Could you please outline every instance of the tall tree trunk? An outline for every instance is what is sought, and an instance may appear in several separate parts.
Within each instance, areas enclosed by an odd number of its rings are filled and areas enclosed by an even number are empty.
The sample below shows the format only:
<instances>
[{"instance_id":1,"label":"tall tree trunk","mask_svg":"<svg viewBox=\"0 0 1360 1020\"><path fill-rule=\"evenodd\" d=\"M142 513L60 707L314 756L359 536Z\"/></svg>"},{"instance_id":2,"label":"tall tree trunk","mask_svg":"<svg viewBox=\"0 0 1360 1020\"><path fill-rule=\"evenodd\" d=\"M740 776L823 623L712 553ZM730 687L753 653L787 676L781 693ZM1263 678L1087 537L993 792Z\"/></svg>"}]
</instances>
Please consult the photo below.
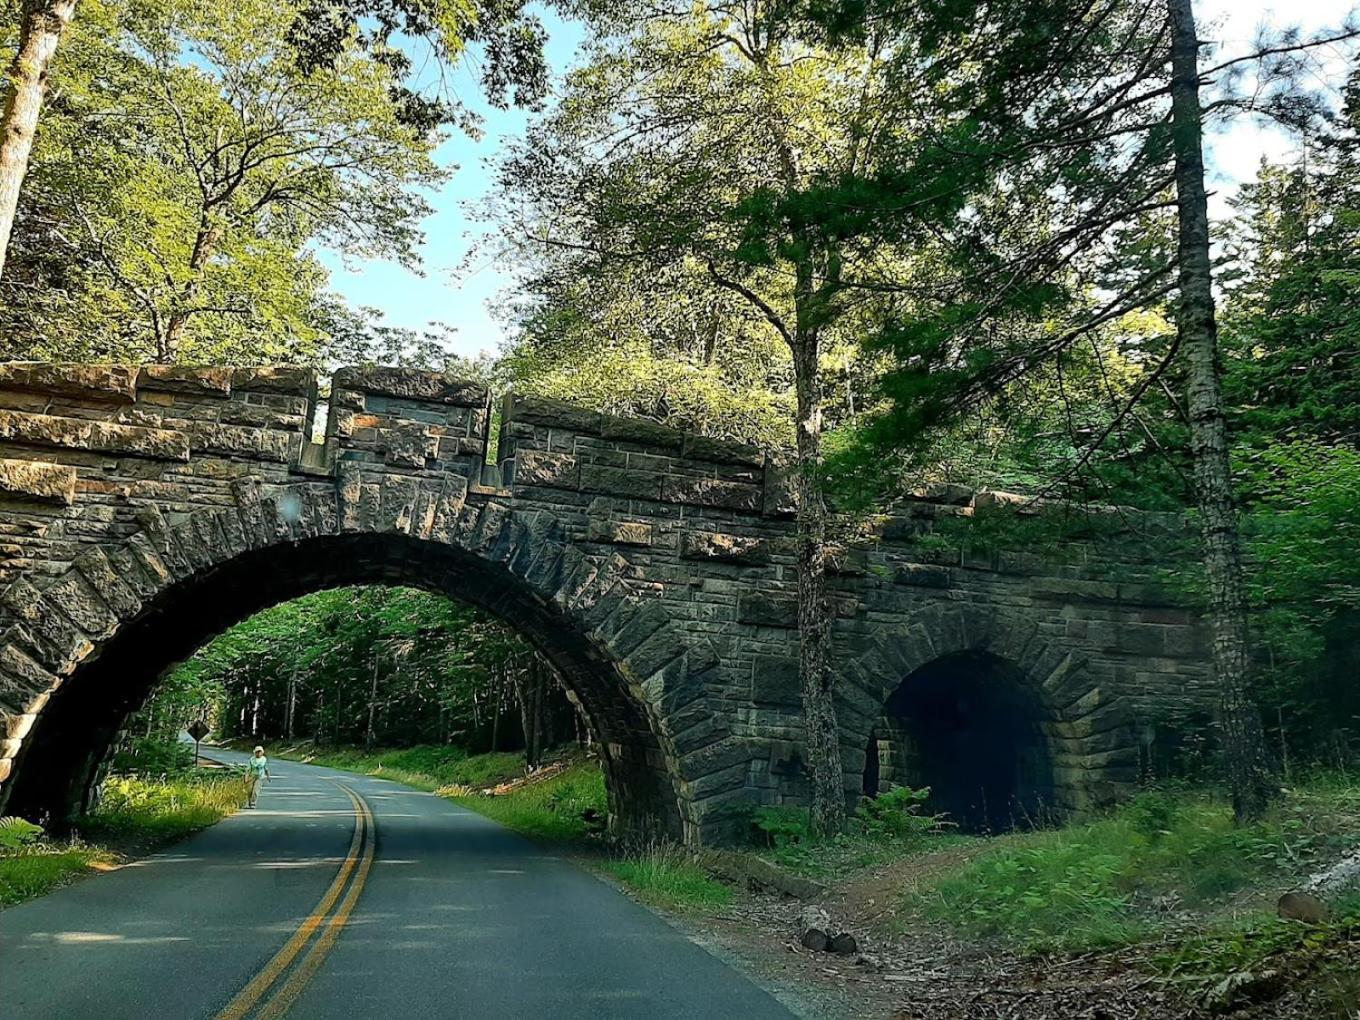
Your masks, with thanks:
<instances>
[{"instance_id":1,"label":"tall tree trunk","mask_svg":"<svg viewBox=\"0 0 1360 1020\"><path fill-rule=\"evenodd\" d=\"M500 722L503 706L503 693L509 664L503 664L498 674L495 692L490 750L494 753L498 750Z\"/></svg>"},{"instance_id":2,"label":"tall tree trunk","mask_svg":"<svg viewBox=\"0 0 1360 1020\"><path fill-rule=\"evenodd\" d=\"M369 695L367 724L365 736L365 750L371 750L374 742L375 731L374 731L377 702L379 663L375 656Z\"/></svg>"},{"instance_id":3,"label":"tall tree trunk","mask_svg":"<svg viewBox=\"0 0 1360 1020\"><path fill-rule=\"evenodd\" d=\"M832 678L828 661L831 639L831 615L826 586L826 508L821 482L822 400L817 333L799 326L793 347L797 405L797 480L798 618L800 641L800 671L807 738L808 763L812 782L812 820L814 831L824 835L838 832L844 827L845 805L844 781Z\"/></svg>"},{"instance_id":4,"label":"tall tree trunk","mask_svg":"<svg viewBox=\"0 0 1360 1020\"><path fill-rule=\"evenodd\" d=\"M1259 816L1276 789L1259 713L1251 693L1247 611L1237 514L1231 479L1227 430L1220 389L1221 367L1219 358L1202 145L1202 109L1199 95L1198 42L1192 0L1168 0L1172 32L1173 141L1179 225L1179 303L1177 325L1181 347L1187 358L1186 385L1190 419L1191 447L1201 527L1214 667L1219 693L1219 720L1228 766L1235 813L1239 821Z\"/></svg>"},{"instance_id":5,"label":"tall tree trunk","mask_svg":"<svg viewBox=\"0 0 1360 1020\"><path fill-rule=\"evenodd\" d=\"M287 740L292 741L294 734L294 725L296 702L297 678L296 672L292 672L288 681L285 726L285 735Z\"/></svg>"},{"instance_id":6,"label":"tall tree trunk","mask_svg":"<svg viewBox=\"0 0 1360 1020\"><path fill-rule=\"evenodd\" d=\"M176 300L176 304L168 316L158 355L162 361L174 361L181 346L189 319L193 312L192 303L198 293L208 262L216 252L224 232L221 224L205 211L202 215L188 264L189 277Z\"/></svg>"},{"instance_id":7,"label":"tall tree trunk","mask_svg":"<svg viewBox=\"0 0 1360 1020\"><path fill-rule=\"evenodd\" d=\"M26 173L47 84L49 70L61 37L74 15L77 0L25 0L22 7L18 48L10 66L0 129L0 276L3 275L6 254L14 223L20 191Z\"/></svg>"},{"instance_id":8,"label":"tall tree trunk","mask_svg":"<svg viewBox=\"0 0 1360 1020\"><path fill-rule=\"evenodd\" d=\"M532 657L526 668L517 672L515 678L516 697L519 705L521 725L525 747L524 751L526 764L532 768L537 764L535 743L533 734L534 716L533 696L534 692L534 662Z\"/></svg>"}]
</instances>

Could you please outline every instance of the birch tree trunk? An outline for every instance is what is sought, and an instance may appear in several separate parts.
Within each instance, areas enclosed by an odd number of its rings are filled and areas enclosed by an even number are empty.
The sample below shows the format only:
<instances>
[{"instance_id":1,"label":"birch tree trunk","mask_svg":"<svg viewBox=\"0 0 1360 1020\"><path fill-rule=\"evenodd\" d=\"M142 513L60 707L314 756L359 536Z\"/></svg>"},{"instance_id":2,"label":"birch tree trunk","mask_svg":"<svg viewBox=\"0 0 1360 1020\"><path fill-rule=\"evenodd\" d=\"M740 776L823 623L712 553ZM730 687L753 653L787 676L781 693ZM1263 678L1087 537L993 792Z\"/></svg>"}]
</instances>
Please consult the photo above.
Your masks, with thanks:
<instances>
[{"instance_id":1,"label":"birch tree trunk","mask_svg":"<svg viewBox=\"0 0 1360 1020\"><path fill-rule=\"evenodd\" d=\"M375 732L375 721L377 702L379 667L377 658L375 656L368 702L368 714L364 745L366 750L371 750L374 744Z\"/></svg>"},{"instance_id":2,"label":"birch tree trunk","mask_svg":"<svg viewBox=\"0 0 1360 1020\"><path fill-rule=\"evenodd\" d=\"M1201 524L1214 669L1219 695L1219 718L1236 816L1240 822L1260 815L1275 791L1261 720L1251 692L1247 610L1237 514L1231 479L1227 430L1220 389L1221 380L1202 146L1202 110L1199 93L1198 42L1192 0L1168 0L1172 33L1172 121L1179 228L1179 306L1176 319L1181 346L1187 358L1186 382L1194 473Z\"/></svg>"},{"instance_id":3,"label":"birch tree trunk","mask_svg":"<svg viewBox=\"0 0 1360 1020\"><path fill-rule=\"evenodd\" d=\"M826 509L820 475L822 431L822 397L816 333L799 328L793 347L797 403L798 478L797 482L798 620L800 640L800 671L807 738L808 764L812 786L812 822L814 831L821 834L839 833L845 824L845 796L837 718L834 703L833 678L828 661L831 639L831 613L826 587Z\"/></svg>"},{"instance_id":4,"label":"birch tree trunk","mask_svg":"<svg viewBox=\"0 0 1360 1020\"><path fill-rule=\"evenodd\" d=\"M74 15L77 0L25 0L22 7L18 48L9 69L3 112L0 118L0 276L3 275L6 254L14 223L20 191L26 173L47 84L49 70L61 37Z\"/></svg>"}]
</instances>

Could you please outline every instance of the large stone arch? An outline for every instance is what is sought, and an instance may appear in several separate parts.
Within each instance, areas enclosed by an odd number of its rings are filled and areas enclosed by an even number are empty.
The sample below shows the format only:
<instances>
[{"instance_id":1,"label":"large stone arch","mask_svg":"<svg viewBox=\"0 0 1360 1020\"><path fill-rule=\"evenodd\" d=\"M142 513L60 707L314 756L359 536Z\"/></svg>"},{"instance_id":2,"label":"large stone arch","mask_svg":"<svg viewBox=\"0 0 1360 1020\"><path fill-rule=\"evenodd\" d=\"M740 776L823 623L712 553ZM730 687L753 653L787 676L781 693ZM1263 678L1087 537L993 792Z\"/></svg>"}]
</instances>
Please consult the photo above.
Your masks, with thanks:
<instances>
[{"instance_id":1,"label":"large stone arch","mask_svg":"<svg viewBox=\"0 0 1360 1020\"><path fill-rule=\"evenodd\" d=\"M45 586L20 577L4 592L3 603L16 622L0 638L0 664L9 700L25 709L11 716L0 753L0 795L14 791L14 807L67 814L80 807L108 742L160 672L218 630L270 603L334 584L383 581L421 586L478 604L520 629L560 670L600 741L614 815L622 828L698 838L689 784L681 774L664 713L676 710L718 661L711 645L678 635L662 603L648 594L622 556L590 556L566 541L561 523L546 509L523 513L493 501L469 503L465 479L389 477L374 485L342 470L338 480L267 485L246 477L233 485L234 505L167 518L152 504L139 511L137 529L115 544L87 549Z\"/></svg>"},{"instance_id":2,"label":"large stone arch","mask_svg":"<svg viewBox=\"0 0 1360 1020\"><path fill-rule=\"evenodd\" d=\"M1087 669L1088 659L1081 651L1046 637L1038 623L1025 611L949 602L924 607L897 625L881 629L860 653L851 657L843 670L838 704L848 798L858 796L869 738L886 702L906 679L934 662L968 653L987 654L1009 665L1016 681L1025 685L1041 712L1039 724L1051 768L1052 806L1059 811L1081 813L1101 808L1128 794L1137 779L1139 755L1133 720L1125 702L1103 688Z\"/></svg>"}]
</instances>

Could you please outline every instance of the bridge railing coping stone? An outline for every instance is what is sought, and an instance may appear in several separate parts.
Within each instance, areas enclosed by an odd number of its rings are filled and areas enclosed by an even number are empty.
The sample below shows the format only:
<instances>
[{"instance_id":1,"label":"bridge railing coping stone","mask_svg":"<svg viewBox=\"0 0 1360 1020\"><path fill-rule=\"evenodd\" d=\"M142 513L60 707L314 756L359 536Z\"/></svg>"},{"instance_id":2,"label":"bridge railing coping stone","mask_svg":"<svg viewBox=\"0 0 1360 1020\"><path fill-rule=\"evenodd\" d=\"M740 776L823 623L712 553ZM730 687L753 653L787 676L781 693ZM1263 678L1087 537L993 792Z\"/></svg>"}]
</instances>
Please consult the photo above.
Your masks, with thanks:
<instances>
[{"instance_id":1,"label":"bridge railing coping stone","mask_svg":"<svg viewBox=\"0 0 1360 1020\"><path fill-rule=\"evenodd\" d=\"M273 462L312 474L333 471L336 459L366 461L401 470L449 470L466 476L475 484L483 481L695 506L754 516L787 517L793 514L794 470L784 459L743 443L697 435L650 420L609 415L568 402L508 393L503 396L497 469L486 470L492 403L487 385L437 372L369 365L340 368L332 376L325 450L319 458L308 444L317 407L318 377L314 370L288 366L230 367L0 362L0 448L18 448L17 459L0 461L0 496L61 504L71 501L76 469L62 462L78 451L184 462L196 453ZM1124 517L1142 527L1182 530L1182 516L1091 506L937 482L910 492L907 518L961 516L1003 509L1025 514L1083 513L1095 518ZM873 530L873 537L890 540L921 533L897 515Z\"/></svg>"}]
</instances>

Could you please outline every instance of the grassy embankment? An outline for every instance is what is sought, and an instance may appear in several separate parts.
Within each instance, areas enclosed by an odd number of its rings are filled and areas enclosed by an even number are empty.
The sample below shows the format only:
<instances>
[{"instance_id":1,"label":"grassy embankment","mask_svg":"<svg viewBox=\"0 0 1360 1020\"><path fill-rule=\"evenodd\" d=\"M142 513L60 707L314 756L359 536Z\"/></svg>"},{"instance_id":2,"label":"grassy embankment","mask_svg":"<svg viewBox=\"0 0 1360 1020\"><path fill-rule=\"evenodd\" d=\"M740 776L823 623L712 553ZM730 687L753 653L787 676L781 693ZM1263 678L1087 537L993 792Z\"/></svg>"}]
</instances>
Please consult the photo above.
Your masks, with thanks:
<instances>
[{"instance_id":1,"label":"grassy embankment","mask_svg":"<svg viewBox=\"0 0 1360 1020\"><path fill-rule=\"evenodd\" d=\"M1288 985L1283 976L1308 975L1309 987L1333 987L1355 1016L1360 997L1360 892L1334 900L1328 920L1308 925L1275 917L1275 900L1360 844L1360 779L1332 771L1295 785L1263 820L1239 828L1224 795L1186 787L1152 790L1090 822L995 837L962 837L913 813L906 793L907 812L889 815L889 828L874 821L881 809L864 805L845 834L822 842L809 838L804 813L766 809L756 814L755 825L772 845L764 853L787 868L836 885L841 893L897 896L895 907L878 923L901 934L947 931L988 951L1004 947L1018 953L1066 956L1111 952L1125 956L1126 963L1164 979L1190 999L1211 1010L1264 992L1243 990L1260 981Z\"/></svg>"},{"instance_id":2,"label":"grassy embankment","mask_svg":"<svg viewBox=\"0 0 1360 1020\"><path fill-rule=\"evenodd\" d=\"M39 829L10 823L11 838L0 835L0 905L10 905L38 896L83 876L112 867L212 825L241 806L245 798L244 784L238 777L216 774L187 773L165 779L155 780L132 777L111 777L105 784L98 809L80 823L71 839L53 840L43 838Z\"/></svg>"},{"instance_id":3,"label":"grassy embankment","mask_svg":"<svg viewBox=\"0 0 1360 1020\"><path fill-rule=\"evenodd\" d=\"M977 938L999 938L1031 950L1085 950L1134 944L1187 925L1255 923L1264 907L1273 908L1275 895L1297 885L1312 871L1360 841L1360 780L1330 773L1298 786L1262 821L1238 827L1224 798L1195 790L1147 792L1096 821L1052 830L1007 835L996 839L959 869L939 876L906 894L909 915L947 923L963 934Z\"/></svg>"},{"instance_id":4,"label":"grassy embankment","mask_svg":"<svg viewBox=\"0 0 1360 1020\"><path fill-rule=\"evenodd\" d=\"M589 813L601 820L608 811L603 775L597 762L579 755L560 757L534 776L526 778L522 756L514 753L467 754L454 746L426 746L395 750L319 749L303 746L273 748L271 754L388 779L438 794L488 817L525 836L543 842L584 846L593 827L584 817ZM632 850L596 861L603 871L621 880L642 899L654 905L679 910L709 908L722 905L732 898L731 888L713 879L686 851L659 845Z\"/></svg>"},{"instance_id":5,"label":"grassy embankment","mask_svg":"<svg viewBox=\"0 0 1360 1020\"><path fill-rule=\"evenodd\" d=\"M1237 827L1224 796L1188 789L1150 792L1090 823L1031 833L1018 833L987 841L966 863L934 873L901 894L898 923L904 931L932 923L952 929L957 935L1026 952L1070 955L1095 951L1126 952L1139 968L1166 980L1187 999L1213 1011L1248 999L1272 995L1304 974L1308 987L1331 988L1346 1017L1360 1006L1360 890L1333 899L1329 917L1321 923L1305 924L1275 916L1275 901L1360 843L1360 779L1338 773L1322 774L1291 789L1266 819ZM1257 983L1274 983L1276 992L1249 991Z\"/></svg>"}]
</instances>

